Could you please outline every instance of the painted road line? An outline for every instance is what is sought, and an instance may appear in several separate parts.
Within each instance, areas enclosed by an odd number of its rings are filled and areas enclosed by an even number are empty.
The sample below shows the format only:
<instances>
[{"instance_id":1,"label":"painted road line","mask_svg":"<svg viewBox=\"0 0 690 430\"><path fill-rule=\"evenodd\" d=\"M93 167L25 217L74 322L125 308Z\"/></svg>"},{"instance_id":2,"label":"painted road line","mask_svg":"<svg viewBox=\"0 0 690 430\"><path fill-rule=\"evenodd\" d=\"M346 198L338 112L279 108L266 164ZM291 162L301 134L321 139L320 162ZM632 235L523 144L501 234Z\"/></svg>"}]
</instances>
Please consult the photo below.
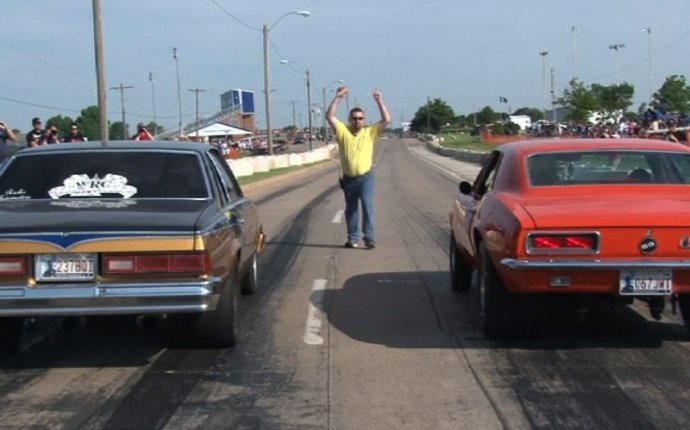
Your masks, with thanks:
<instances>
[{"instance_id":1,"label":"painted road line","mask_svg":"<svg viewBox=\"0 0 690 430\"><path fill-rule=\"evenodd\" d=\"M306 345L322 345L324 342L321 332L323 311L321 310L323 306L326 286L327 282L325 279L316 279L313 283L312 292L310 300L305 332L303 339Z\"/></svg>"},{"instance_id":2,"label":"painted road line","mask_svg":"<svg viewBox=\"0 0 690 430\"><path fill-rule=\"evenodd\" d=\"M413 155L419 159L444 172L459 180L462 179L458 174L450 170L443 167L427 158L419 152L408 147L409 152Z\"/></svg>"},{"instance_id":3,"label":"painted road line","mask_svg":"<svg viewBox=\"0 0 690 430\"><path fill-rule=\"evenodd\" d=\"M344 215L344 210L339 210L335 215L332 221L332 223L342 223L342 222Z\"/></svg>"}]
</instances>

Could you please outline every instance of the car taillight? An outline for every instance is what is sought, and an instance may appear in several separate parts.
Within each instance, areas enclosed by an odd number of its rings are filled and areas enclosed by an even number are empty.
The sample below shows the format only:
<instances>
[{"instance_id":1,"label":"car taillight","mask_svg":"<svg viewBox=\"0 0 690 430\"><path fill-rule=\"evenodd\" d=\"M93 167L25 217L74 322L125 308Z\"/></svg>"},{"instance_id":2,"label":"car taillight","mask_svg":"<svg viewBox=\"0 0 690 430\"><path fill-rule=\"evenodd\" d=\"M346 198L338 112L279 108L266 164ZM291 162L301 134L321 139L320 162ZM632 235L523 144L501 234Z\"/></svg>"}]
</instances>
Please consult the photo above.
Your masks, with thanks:
<instances>
[{"instance_id":1,"label":"car taillight","mask_svg":"<svg viewBox=\"0 0 690 430\"><path fill-rule=\"evenodd\" d=\"M536 251L557 250L572 250L595 251L598 247L598 237L596 234L589 233L585 234L534 234L529 236L528 241L528 250Z\"/></svg>"},{"instance_id":2,"label":"car taillight","mask_svg":"<svg viewBox=\"0 0 690 430\"><path fill-rule=\"evenodd\" d=\"M0 276L20 276L28 274L28 265L26 256L4 256L0 258Z\"/></svg>"},{"instance_id":3,"label":"car taillight","mask_svg":"<svg viewBox=\"0 0 690 430\"><path fill-rule=\"evenodd\" d=\"M103 256L103 273L108 274L162 273L205 273L210 271L210 258L206 252L201 254L149 254L127 255L108 254Z\"/></svg>"}]
</instances>

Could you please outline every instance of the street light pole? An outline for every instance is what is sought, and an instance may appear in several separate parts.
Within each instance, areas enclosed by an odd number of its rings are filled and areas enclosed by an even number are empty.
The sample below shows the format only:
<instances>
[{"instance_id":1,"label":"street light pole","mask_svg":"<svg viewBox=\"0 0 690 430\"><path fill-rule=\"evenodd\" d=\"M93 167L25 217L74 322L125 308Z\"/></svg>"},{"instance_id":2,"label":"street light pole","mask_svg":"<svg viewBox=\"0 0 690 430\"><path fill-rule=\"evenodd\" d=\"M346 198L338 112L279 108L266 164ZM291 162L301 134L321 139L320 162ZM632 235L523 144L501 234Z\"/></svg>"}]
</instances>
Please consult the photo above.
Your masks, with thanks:
<instances>
[{"instance_id":1,"label":"street light pole","mask_svg":"<svg viewBox=\"0 0 690 430\"><path fill-rule=\"evenodd\" d=\"M648 72L649 82L649 101L651 104L652 98L652 81L653 81L652 77L653 73L652 62L652 33L658 30L648 27L641 29L641 31L647 33L648 37L648 56L649 68Z\"/></svg>"},{"instance_id":2,"label":"street light pole","mask_svg":"<svg viewBox=\"0 0 690 430\"><path fill-rule=\"evenodd\" d=\"M175 61L176 69L177 88L178 110L178 138L182 139L182 111L180 82L179 71L179 65L178 60L177 49L175 46L173 49L173 57Z\"/></svg>"},{"instance_id":3,"label":"street light pole","mask_svg":"<svg viewBox=\"0 0 690 430\"><path fill-rule=\"evenodd\" d=\"M149 72L148 76L151 83L152 101L152 120L154 127L153 133L154 137L157 133L157 130L158 126L156 120L156 113L155 92L155 87L154 83L153 74L152 72Z\"/></svg>"},{"instance_id":4,"label":"street light pole","mask_svg":"<svg viewBox=\"0 0 690 430\"><path fill-rule=\"evenodd\" d=\"M549 54L549 51L542 51L538 53L542 58L542 119L546 121L546 113L545 115L546 107L546 58Z\"/></svg>"},{"instance_id":5,"label":"street light pole","mask_svg":"<svg viewBox=\"0 0 690 430\"><path fill-rule=\"evenodd\" d=\"M267 138L268 154L273 156L273 139L271 127L271 113L270 62L269 43L270 45L270 30L276 26L284 17L291 15L299 15L307 18L311 13L308 11L296 11L292 12L288 12L277 19L274 24L269 27L266 23L262 26L263 44L263 57L264 79L265 110L266 116L266 124Z\"/></svg>"},{"instance_id":6,"label":"street light pole","mask_svg":"<svg viewBox=\"0 0 690 430\"><path fill-rule=\"evenodd\" d=\"M609 46L609 49L614 50L615 63L616 73L616 86L619 86L619 66L618 51L626 46L625 45L625 44L620 43L622 44L614 44Z\"/></svg>"},{"instance_id":7,"label":"street light pole","mask_svg":"<svg viewBox=\"0 0 690 430\"><path fill-rule=\"evenodd\" d=\"M195 121L196 137L196 141L199 142L199 94L200 92L204 92L207 90L203 89L196 88L194 89L189 89L190 92L194 92L195 94Z\"/></svg>"},{"instance_id":8,"label":"street light pole","mask_svg":"<svg viewBox=\"0 0 690 430\"><path fill-rule=\"evenodd\" d=\"M573 66L572 79L575 79L577 76L577 43L576 34L579 30L576 26L572 26L567 29L572 32L573 55Z\"/></svg>"}]
</instances>

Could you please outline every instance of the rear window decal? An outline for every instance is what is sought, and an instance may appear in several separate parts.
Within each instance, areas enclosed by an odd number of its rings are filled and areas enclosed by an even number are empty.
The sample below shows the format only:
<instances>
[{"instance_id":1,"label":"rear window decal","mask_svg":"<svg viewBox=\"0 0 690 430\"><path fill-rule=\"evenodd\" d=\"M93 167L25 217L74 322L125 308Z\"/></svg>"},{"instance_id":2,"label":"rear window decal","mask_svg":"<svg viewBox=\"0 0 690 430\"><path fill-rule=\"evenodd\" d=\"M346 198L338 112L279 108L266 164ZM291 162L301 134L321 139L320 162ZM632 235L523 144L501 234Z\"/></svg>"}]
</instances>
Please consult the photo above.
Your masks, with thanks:
<instances>
[{"instance_id":1,"label":"rear window decal","mask_svg":"<svg viewBox=\"0 0 690 430\"><path fill-rule=\"evenodd\" d=\"M126 177L114 174L107 174L101 178L98 174L90 177L86 174L74 174L64 180L63 185L52 188L47 192L52 199L58 199L65 196L76 197L99 197L109 194L118 194L124 198L129 198L137 193L137 188L127 184L128 180Z\"/></svg>"},{"instance_id":2,"label":"rear window decal","mask_svg":"<svg viewBox=\"0 0 690 430\"><path fill-rule=\"evenodd\" d=\"M27 195L25 190L21 188L17 189L10 188L10 189L4 191L0 196L0 200L17 200L30 199L31 197Z\"/></svg>"},{"instance_id":3,"label":"rear window decal","mask_svg":"<svg viewBox=\"0 0 690 430\"><path fill-rule=\"evenodd\" d=\"M113 201L91 200L80 200L58 201L51 201L49 205L76 209L86 209L99 208L110 209L125 208L138 203L133 200L126 200Z\"/></svg>"}]
</instances>

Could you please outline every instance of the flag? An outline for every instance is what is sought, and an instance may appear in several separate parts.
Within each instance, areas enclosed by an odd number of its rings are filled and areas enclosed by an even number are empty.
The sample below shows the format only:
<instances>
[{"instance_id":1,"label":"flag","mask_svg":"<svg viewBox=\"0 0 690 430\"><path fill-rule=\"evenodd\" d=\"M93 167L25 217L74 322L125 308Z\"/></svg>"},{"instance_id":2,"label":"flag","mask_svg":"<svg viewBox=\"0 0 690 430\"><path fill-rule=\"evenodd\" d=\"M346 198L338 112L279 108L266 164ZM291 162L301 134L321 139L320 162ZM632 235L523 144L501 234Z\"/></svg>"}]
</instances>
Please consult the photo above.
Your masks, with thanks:
<instances>
[{"instance_id":1,"label":"flag","mask_svg":"<svg viewBox=\"0 0 690 430\"><path fill-rule=\"evenodd\" d=\"M500 96L499 98L499 102L503 103L507 103L508 101L508 99L504 97Z\"/></svg>"}]
</instances>

